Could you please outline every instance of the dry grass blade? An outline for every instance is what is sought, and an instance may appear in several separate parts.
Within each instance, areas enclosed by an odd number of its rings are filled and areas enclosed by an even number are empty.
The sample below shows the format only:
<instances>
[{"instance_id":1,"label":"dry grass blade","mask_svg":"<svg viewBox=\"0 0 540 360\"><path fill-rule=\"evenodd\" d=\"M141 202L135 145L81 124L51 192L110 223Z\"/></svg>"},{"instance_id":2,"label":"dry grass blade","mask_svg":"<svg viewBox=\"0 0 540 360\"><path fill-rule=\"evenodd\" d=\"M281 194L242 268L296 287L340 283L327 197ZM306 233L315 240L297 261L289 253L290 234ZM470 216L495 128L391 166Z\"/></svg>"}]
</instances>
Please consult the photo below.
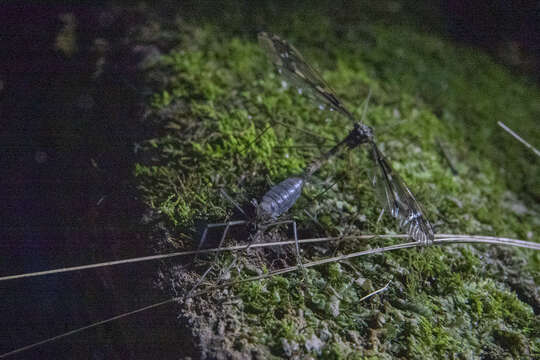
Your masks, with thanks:
<instances>
[{"instance_id":1,"label":"dry grass blade","mask_svg":"<svg viewBox=\"0 0 540 360\"><path fill-rule=\"evenodd\" d=\"M498 125L515 138L535 153L535 155L540 156L540 151L526 141L511 129L503 123L500 121L498 121Z\"/></svg>"},{"instance_id":2,"label":"dry grass blade","mask_svg":"<svg viewBox=\"0 0 540 360\"><path fill-rule=\"evenodd\" d=\"M153 304L78 328L11 351L0 355L1 359L44 344L52 342L97 326L112 322L118 319L178 301L186 300L186 297L175 297ZM460 243L477 243L497 245L505 245L540 250L540 244L521 240L486 236L452 235L438 234L432 244L441 245ZM328 263L340 261L356 257L421 246L419 242L409 242L342 255L302 264L306 268L312 267ZM194 297L209 293L217 289L226 287L245 282L260 280L274 276L299 270L301 266L297 265L265 274L236 281L232 281L219 285L215 285L210 289L200 291L191 295ZM360 239L408 237L408 235L362 235L358 236L333 237L306 239L299 241L303 243L324 242L345 239ZM248 247L248 245L232 247L159 255L143 258L147 260L154 260L159 258L215 252L242 250ZM252 244L252 247L280 246L294 244L294 240L279 242ZM387 289L388 285L368 295L372 296ZM137 259L128 259L122 263L135 261ZM10 277L0 278L2 280ZM97 267L98 263L92 266Z\"/></svg>"},{"instance_id":3,"label":"dry grass blade","mask_svg":"<svg viewBox=\"0 0 540 360\"><path fill-rule=\"evenodd\" d=\"M540 243L525 241L516 239L492 237L488 236L453 235L438 234L432 245L446 245L460 243L503 245L533 249L534 250L540 250ZM423 247L424 245L416 241L410 242L356 252L323 259L306 263L303 263L303 267L307 268L344 260L367 255L384 253L385 252L417 247ZM227 282L221 285L213 286L212 290L205 290L193 294L193 296L199 296L219 288L227 287L233 285L245 282L261 280L270 277L295 271L300 269L299 264L274 271L261 275L240 280ZM337 237L335 238L325 238L325 241L341 239Z\"/></svg>"},{"instance_id":4,"label":"dry grass blade","mask_svg":"<svg viewBox=\"0 0 540 360\"><path fill-rule=\"evenodd\" d=\"M290 245L295 243L294 239L285 241L260 243L250 245L243 245L178 252L133 258L92 264L48 270L30 273L11 275L0 277L0 281L4 281L70 272L139 262L152 261L183 256L208 254L231 251L246 250L248 247L255 248ZM452 243L481 243L514 246L536 250L540 250L540 244L516 239L476 235L472 235L436 234L436 239L434 243L443 243L450 238ZM390 238L408 238L408 234L398 234L394 235L355 235L336 237L326 237L305 239L299 240L299 244L304 244L334 241L361 239L365 240L377 238L387 239ZM417 244L414 246L419 246L416 241L408 244Z\"/></svg>"}]
</instances>

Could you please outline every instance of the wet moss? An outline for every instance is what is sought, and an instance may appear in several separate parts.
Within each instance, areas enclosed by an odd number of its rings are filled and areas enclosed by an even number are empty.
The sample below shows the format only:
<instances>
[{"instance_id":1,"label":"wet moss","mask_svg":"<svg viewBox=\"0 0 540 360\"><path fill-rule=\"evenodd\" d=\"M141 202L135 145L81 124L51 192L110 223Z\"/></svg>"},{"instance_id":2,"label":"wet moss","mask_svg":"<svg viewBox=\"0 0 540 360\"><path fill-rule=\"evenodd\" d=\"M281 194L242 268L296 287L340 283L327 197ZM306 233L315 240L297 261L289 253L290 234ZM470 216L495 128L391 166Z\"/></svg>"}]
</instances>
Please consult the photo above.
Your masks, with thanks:
<instances>
[{"instance_id":1,"label":"wet moss","mask_svg":"<svg viewBox=\"0 0 540 360\"><path fill-rule=\"evenodd\" d=\"M412 27L366 22L360 31L353 27L345 30L330 18L321 17L317 25L292 19L283 32L320 70L358 117L362 102L371 88L373 96L365 121L374 128L381 148L424 205L439 233L469 233L538 239L538 160L495 125L500 120L532 139L539 138L537 123L540 112L539 87L513 75L477 50L456 45ZM539 324L533 309L538 309L539 255L526 251L462 245L391 253L317 267L301 273L237 284L230 290L241 303L213 316L233 317L241 323L246 344L220 349L225 353L263 347L275 356L337 358L494 358L539 356ZM151 115L164 131L143 146L149 157L135 168L146 202L163 216L175 238L193 241L177 245L192 246L198 242L197 224L222 220L233 215L232 206L218 194L220 186L241 203L243 198L258 198L274 183L300 171L312 159L346 133L351 124L332 113L321 111L290 88L283 88L252 36L245 36L210 25L180 25L178 43L153 70L163 81L149 101ZM290 212L299 222L301 235L333 234L353 229L363 233L396 233L395 221L386 217L378 223L379 205L366 175L371 163L361 149L343 155L324 167L304 192L313 198L329 183L337 183L315 202L303 198ZM267 251L244 257L229 275L234 279L244 278L250 261L267 271L280 262L292 264L294 256ZM340 245L339 252L356 251L369 245L364 242L352 241ZM437 143L443 143L459 173L454 176ZM388 291L363 301L359 299L392 280ZM305 248L305 255L316 259L329 249ZM320 223L311 223L302 210L308 206ZM222 255L219 264L231 263L233 255ZM193 318L208 316L193 309ZM276 24L274 30L284 30L285 26ZM370 246L386 243L376 239Z\"/></svg>"}]
</instances>

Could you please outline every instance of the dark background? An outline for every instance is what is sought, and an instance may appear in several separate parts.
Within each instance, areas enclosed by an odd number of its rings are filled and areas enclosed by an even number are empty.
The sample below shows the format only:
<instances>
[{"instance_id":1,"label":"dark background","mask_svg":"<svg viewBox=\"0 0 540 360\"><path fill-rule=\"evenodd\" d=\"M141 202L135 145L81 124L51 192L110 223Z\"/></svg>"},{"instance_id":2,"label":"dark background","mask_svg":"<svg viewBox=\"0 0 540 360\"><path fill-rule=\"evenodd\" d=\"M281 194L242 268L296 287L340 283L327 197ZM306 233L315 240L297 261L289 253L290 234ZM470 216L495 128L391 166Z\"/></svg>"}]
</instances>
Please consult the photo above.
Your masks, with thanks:
<instances>
[{"instance_id":1,"label":"dark background","mask_svg":"<svg viewBox=\"0 0 540 360\"><path fill-rule=\"evenodd\" d=\"M141 124L143 96L139 93L140 83L137 65L142 60L128 40L129 30L144 21L144 16L134 11L97 5L89 6L4 5L0 11L0 79L2 83L0 117L0 156L1 248L0 275L14 274L153 254L141 223L144 209L137 198L131 170L135 159L134 144L152 133ZM121 266L0 283L1 305L0 354L8 351L163 299L152 283L157 267L150 262L134 266ZM169 341L167 327L173 326L175 317L170 307L146 313L107 325L22 353L13 358L140 358L152 355L170 357L174 347L163 345ZM70 13L76 18L77 52L69 58L55 48L56 37L66 25L60 16ZM97 49L95 39L106 39L106 49ZM102 58L106 60L98 76L96 63Z\"/></svg>"},{"instance_id":2,"label":"dark background","mask_svg":"<svg viewBox=\"0 0 540 360\"><path fill-rule=\"evenodd\" d=\"M100 2L93 5L0 5L0 226L2 239L0 244L0 276L152 254L148 232L143 220L146 210L138 199L132 172L136 156L135 145L153 133L141 120L144 113L144 75L140 65L150 51L129 41L131 31L146 21L148 14L117 3ZM157 264L139 264L0 283L1 306L0 354L84 325L164 299L152 284ZM404 1L403 12L416 15L410 21L425 20L417 25L427 31L439 32L455 41L481 48L514 71L537 81L540 77L540 1L472 1L412 2ZM170 307L144 313L25 352L13 358L145 358L152 355L175 359L182 346L174 335L175 315ZM166 2L155 9L155 15L170 16L172 8L187 17L220 16L221 8L212 3ZM76 18L77 52L68 57L54 48L58 33L67 25L60 15L69 13ZM347 2L332 2L327 11L332 13L333 7L346 8ZM96 45L96 39L105 39L107 44L103 49ZM245 2L246 13L259 2ZM95 73L100 59L106 59L100 73Z\"/></svg>"}]
</instances>

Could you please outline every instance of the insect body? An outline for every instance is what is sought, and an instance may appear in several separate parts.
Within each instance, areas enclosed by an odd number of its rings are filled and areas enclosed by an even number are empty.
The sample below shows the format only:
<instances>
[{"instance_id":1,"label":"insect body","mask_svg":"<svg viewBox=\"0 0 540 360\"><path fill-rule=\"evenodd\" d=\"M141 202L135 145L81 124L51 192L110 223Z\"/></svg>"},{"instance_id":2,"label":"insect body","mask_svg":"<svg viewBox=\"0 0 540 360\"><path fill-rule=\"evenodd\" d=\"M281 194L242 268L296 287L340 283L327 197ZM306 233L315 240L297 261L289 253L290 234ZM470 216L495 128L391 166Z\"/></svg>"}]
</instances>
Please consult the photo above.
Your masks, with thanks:
<instances>
[{"instance_id":1,"label":"insect body","mask_svg":"<svg viewBox=\"0 0 540 360\"><path fill-rule=\"evenodd\" d=\"M416 200L408 187L398 174L394 172L389 163L384 157L375 143L372 130L361 121L357 121L331 88L326 84L322 78L304 59L300 52L287 42L272 34L261 32L258 36L261 46L265 49L279 73L302 93L318 101L345 116L354 123L354 128L344 140L324 155L322 159L308 167L304 176L309 176L319 168L324 161L333 155L345 145L350 149L367 142L371 148L371 157L374 169L371 181L377 192L385 210L393 217L397 219L400 226L415 240L427 245L432 243L434 236L434 232L421 206Z\"/></svg>"},{"instance_id":2,"label":"insect body","mask_svg":"<svg viewBox=\"0 0 540 360\"><path fill-rule=\"evenodd\" d=\"M225 227L219 246L222 244L231 226L244 225L254 225L255 230L254 235L250 235L252 243L258 241L265 230L272 226L280 224L292 223L298 259L300 263L299 248L295 221L291 220L275 221L281 216L289 210L296 202L301 195L302 191L304 185L315 172L326 162L332 157L344 149L349 148L353 148L363 143L370 141L373 137L371 129L367 126L363 125L355 125L349 135L308 166L301 175L288 178L274 186L264 194L260 203L254 200L252 201L256 208L256 214L254 218L250 218L242 209L226 192L222 191L222 193L247 219L222 223L208 224L205 229L199 243L200 250L206 239L209 228Z\"/></svg>"},{"instance_id":3,"label":"insect body","mask_svg":"<svg viewBox=\"0 0 540 360\"><path fill-rule=\"evenodd\" d=\"M199 243L198 249L201 249L211 228L225 227L219 243L218 247L222 246L229 230L232 226L245 225L254 229L254 233L250 234L250 244L246 250L253 244L260 240L267 229L273 226L285 224L291 224L293 229L293 234L295 242L297 259L300 266L302 266L299 247L296 223L294 220L286 220L278 221L277 219L293 206L301 194L305 180L301 177L290 177L274 186L264 194L260 203L255 200L251 201L256 208L255 217L250 219L239 205L222 190L222 194L248 219L220 223L208 224L205 229ZM213 266L212 264L202 275L196 283L187 294L185 298L189 298L200 285L209 273ZM224 272L227 273L234 264L233 261Z\"/></svg>"},{"instance_id":4,"label":"insect body","mask_svg":"<svg viewBox=\"0 0 540 360\"><path fill-rule=\"evenodd\" d=\"M366 143L370 145L375 169L372 178L372 183L376 189L385 209L397 220L400 226L415 240L424 244L431 244L434 238L434 232L421 207L401 178L393 171L388 162L379 150L375 143L372 129L361 121L357 121L352 114L313 68L305 62L302 55L293 47L285 41L274 35L263 32L258 35L261 46L266 50L280 74L304 93L337 111L354 122L353 128L346 137L318 159L310 164L300 176L293 176L272 187L264 196L260 204L256 205L256 217L247 221L235 221L207 225L199 245L199 249L205 240L209 228L225 226L220 245L222 244L230 227L243 224L255 224L255 235L250 235L252 243L258 241L266 229L277 224L292 223L298 261L301 266L296 224L293 220L288 220L276 222L277 218L291 208L300 196L305 182L328 160L344 149L351 149ZM225 193L223 194L245 215L244 211ZM195 287L199 285L209 271L207 270ZM368 101L366 101L362 121L365 117Z\"/></svg>"},{"instance_id":5,"label":"insect body","mask_svg":"<svg viewBox=\"0 0 540 360\"><path fill-rule=\"evenodd\" d=\"M263 196L262 201L259 205L260 217L267 217L274 220L291 208L300 196L305 182L303 178L299 177L290 177L274 186Z\"/></svg>"}]
</instances>

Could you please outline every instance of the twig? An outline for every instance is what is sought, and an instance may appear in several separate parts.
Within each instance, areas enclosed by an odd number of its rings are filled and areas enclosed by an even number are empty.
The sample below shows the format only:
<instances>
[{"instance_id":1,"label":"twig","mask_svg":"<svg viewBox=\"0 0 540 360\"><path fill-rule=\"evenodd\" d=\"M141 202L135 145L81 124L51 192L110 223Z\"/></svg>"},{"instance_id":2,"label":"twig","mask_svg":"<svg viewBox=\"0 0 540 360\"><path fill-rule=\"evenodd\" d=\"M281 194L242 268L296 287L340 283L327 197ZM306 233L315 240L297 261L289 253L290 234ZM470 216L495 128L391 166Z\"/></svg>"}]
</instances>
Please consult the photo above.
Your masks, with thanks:
<instances>
[{"instance_id":1,"label":"twig","mask_svg":"<svg viewBox=\"0 0 540 360\"><path fill-rule=\"evenodd\" d=\"M359 303L360 302L366 299L384 291L387 290L388 287L391 282L391 279L385 286L365 296L360 299L359 298Z\"/></svg>"},{"instance_id":2,"label":"twig","mask_svg":"<svg viewBox=\"0 0 540 360\"><path fill-rule=\"evenodd\" d=\"M503 123L499 121L498 120L498 125L523 144L530 149L538 156L540 156L540 151L526 141L517 134Z\"/></svg>"}]
</instances>

